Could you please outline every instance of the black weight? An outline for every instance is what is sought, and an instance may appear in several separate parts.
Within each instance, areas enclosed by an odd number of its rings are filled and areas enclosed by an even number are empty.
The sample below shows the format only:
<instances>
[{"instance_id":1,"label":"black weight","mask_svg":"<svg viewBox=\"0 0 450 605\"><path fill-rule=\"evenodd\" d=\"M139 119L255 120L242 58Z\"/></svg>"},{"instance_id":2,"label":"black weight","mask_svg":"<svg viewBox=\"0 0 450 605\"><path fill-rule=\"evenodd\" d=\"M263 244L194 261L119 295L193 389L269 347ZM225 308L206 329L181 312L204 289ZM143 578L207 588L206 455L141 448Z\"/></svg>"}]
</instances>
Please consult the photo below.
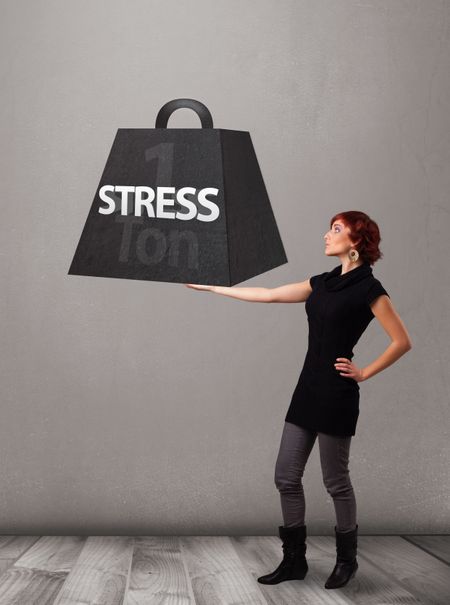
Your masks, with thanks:
<instances>
[{"instance_id":1,"label":"black weight","mask_svg":"<svg viewBox=\"0 0 450 605\"><path fill-rule=\"evenodd\" d=\"M232 286L287 262L286 256L249 133L240 131L212 128L212 117L205 105L192 99L174 99L159 110L156 129L118 129L69 270L68 274L181 283L195 283ZM167 128L167 121L172 112L181 107L188 107L198 112L203 128Z\"/></svg>"}]
</instances>

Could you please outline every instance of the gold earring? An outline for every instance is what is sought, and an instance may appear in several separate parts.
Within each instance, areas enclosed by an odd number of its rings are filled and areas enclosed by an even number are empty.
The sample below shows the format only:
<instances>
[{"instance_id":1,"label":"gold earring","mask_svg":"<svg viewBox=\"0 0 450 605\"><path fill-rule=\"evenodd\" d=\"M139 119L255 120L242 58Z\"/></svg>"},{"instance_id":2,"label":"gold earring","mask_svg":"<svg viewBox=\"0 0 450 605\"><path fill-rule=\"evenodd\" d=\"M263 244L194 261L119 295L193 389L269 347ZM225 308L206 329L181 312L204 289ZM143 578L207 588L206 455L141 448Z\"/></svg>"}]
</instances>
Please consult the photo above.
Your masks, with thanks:
<instances>
[{"instance_id":1,"label":"gold earring","mask_svg":"<svg viewBox=\"0 0 450 605\"><path fill-rule=\"evenodd\" d=\"M359 254L357 250L350 250L348 254L350 261L355 262L358 260L359 256Z\"/></svg>"}]
</instances>

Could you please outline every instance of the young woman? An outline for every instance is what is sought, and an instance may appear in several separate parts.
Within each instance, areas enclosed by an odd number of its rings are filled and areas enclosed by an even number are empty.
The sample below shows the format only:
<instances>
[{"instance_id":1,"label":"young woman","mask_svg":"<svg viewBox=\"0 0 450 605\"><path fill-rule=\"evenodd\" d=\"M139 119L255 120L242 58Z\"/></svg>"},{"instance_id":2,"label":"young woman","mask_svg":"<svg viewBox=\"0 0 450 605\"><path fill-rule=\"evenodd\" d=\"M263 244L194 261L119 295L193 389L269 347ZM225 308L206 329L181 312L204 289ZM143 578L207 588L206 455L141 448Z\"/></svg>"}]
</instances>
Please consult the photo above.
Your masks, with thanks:
<instances>
[{"instance_id":1,"label":"young woman","mask_svg":"<svg viewBox=\"0 0 450 605\"><path fill-rule=\"evenodd\" d=\"M304 578L307 572L306 549L305 501L302 480L306 462L318 436L323 482L333 500L336 517L335 533L337 557L334 569L325 584L325 588L338 588L345 585L355 574L358 567L356 558L357 542L356 502L348 468L351 439L355 432L359 411L359 383L370 378L395 362L411 348L411 341L404 325L381 282L373 276L371 267L382 255L379 249L380 235L377 224L365 213L356 210L336 214L330 221L330 229L325 235L325 255L338 257L341 263L332 270L313 276L308 280L275 288L205 286L192 284L186 286L252 302L281 303L304 302L309 326L308 348L303 367L286 416L275 471L275 483L280 495L284 525L278 528L285 556L275 571L257 579L264 584L276 584L283 581ZM353 361L353 348L374 316L378 319L392 341L380 356L364 368L359 368Z\"/></svg>"}]
</instances>

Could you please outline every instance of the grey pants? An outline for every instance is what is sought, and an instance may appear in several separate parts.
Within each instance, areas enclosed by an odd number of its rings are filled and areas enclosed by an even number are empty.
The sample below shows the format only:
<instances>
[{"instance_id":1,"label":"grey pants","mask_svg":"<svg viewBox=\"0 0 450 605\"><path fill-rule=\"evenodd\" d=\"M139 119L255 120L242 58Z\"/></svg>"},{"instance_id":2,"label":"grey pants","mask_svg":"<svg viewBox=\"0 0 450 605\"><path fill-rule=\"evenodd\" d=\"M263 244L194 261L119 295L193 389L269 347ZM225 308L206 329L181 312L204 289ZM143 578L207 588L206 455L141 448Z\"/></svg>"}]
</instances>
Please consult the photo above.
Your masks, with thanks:
<instances>
[{"instance_id":1,"label":"grey pants","mask_svg":"<svg viewBox=\"0 0 450 605\"><path fill-rule=\"evenodd\" d=\"M342 532L354 530L356 526L356 500L350 479L348 466L351 437L339 437L321 433L313 432L291 423L285 421L275 471L275 484L280 493L282 512L284 520L284 527L294 527L305 525L305 502L302 478L307 461L318 434L321 466L324 484L327 491L333 499L337 523L337 529Z\"/></svg>"}]
</instances>

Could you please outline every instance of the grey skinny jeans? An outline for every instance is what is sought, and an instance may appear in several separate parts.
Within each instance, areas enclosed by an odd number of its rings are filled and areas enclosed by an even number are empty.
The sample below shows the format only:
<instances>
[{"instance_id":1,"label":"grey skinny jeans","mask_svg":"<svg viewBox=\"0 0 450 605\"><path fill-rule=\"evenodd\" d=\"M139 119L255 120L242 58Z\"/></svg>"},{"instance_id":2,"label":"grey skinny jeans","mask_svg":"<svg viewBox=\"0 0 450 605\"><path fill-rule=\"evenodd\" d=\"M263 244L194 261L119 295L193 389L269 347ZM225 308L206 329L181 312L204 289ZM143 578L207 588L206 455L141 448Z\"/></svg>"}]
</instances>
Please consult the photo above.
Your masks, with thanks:
<instances>
[{"instance_id":1,"label":"grey skinny jeans","mask_svg":"<svg viewBox=\"0 0 450 605\"><path fill-rule=\"evenodd\" d=\"M307 461L318 434L321 465L324 485L333 500L337 523L337 529L342 532L354 530L356 526L356 500L350 479L348 467L351 437L340 437L318 432L313 432L289 422L285 422L275 469L275 484L280 493L282 512L284 520L284 527L297 527L305 524L305 502L302 478Z\"/></svg>"}]
</instances>

